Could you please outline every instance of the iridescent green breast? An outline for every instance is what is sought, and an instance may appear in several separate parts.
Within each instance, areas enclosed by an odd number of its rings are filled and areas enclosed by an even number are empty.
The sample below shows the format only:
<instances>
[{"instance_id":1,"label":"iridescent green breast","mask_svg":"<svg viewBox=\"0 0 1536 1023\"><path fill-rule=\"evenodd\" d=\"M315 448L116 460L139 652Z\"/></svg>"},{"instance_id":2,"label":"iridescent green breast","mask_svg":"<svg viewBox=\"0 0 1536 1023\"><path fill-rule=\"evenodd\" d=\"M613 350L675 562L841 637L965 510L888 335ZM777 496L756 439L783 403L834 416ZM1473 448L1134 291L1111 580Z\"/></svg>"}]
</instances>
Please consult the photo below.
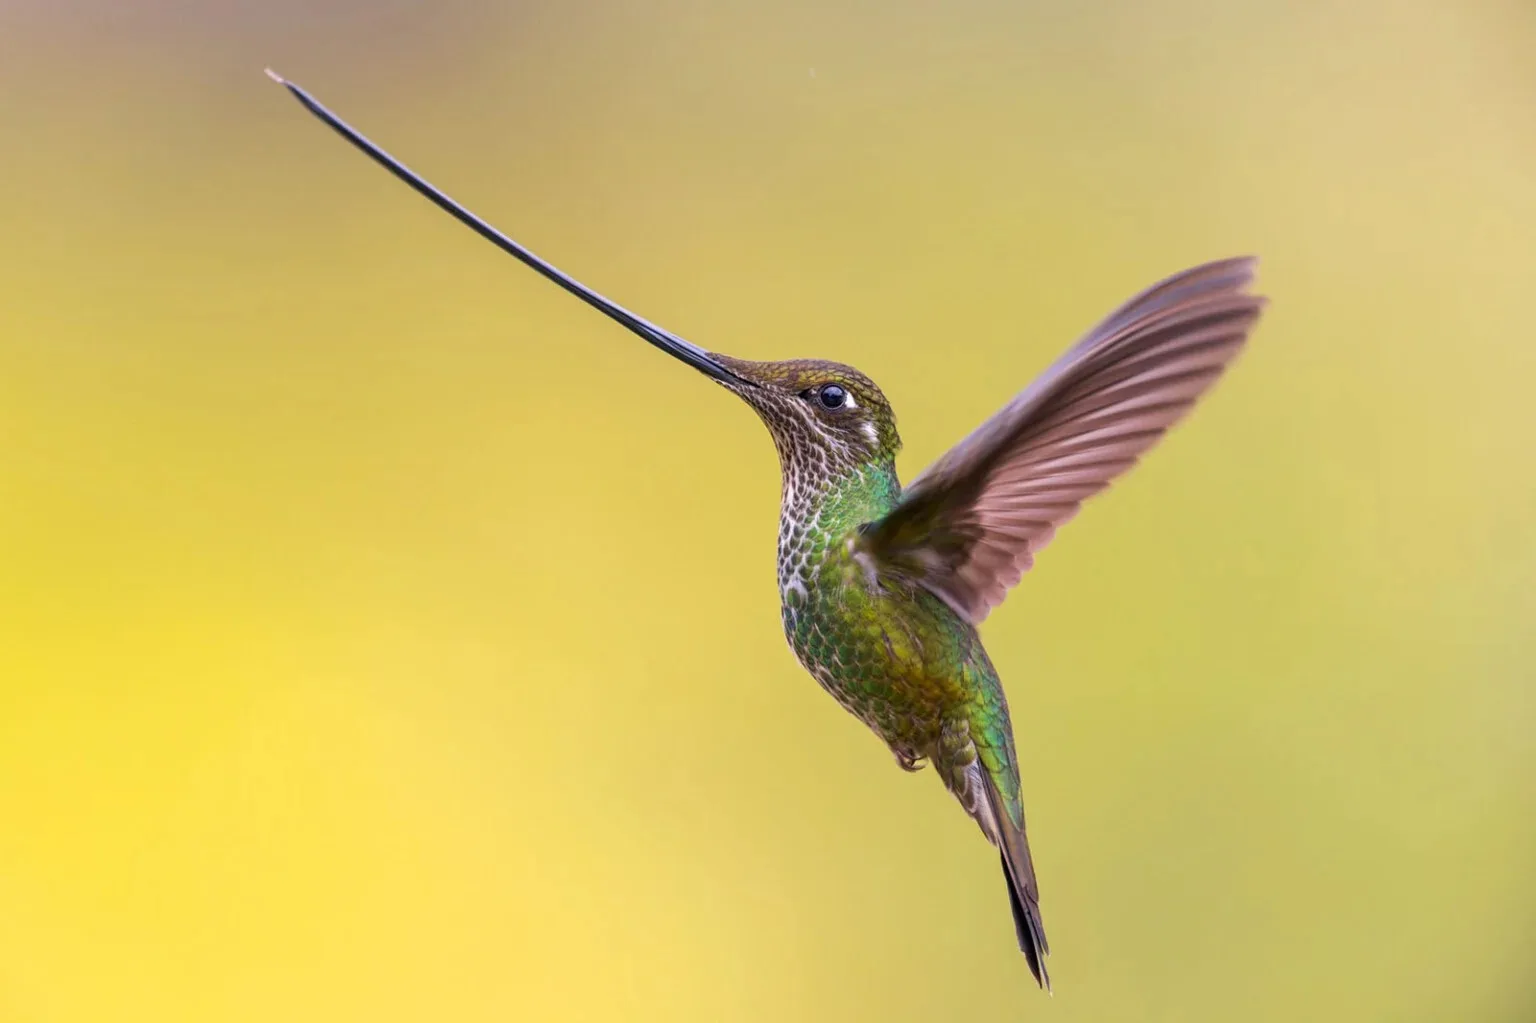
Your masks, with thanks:
<instances>
[{"instance_id":1,"label":"iridescent green breast","mask_svg":"<svg viewBox=\"0 0 1536 1023\"><path fill-rule=\"evenodd\" d=\"M900 488L892 465L870 464L800 492L787 474L779 540L778 573L786 637L802 665L836 699L896 749L922 757L935 745L938 735L965 700L965 669L976 643L974 631L928 592L875 577L872 566L856 554L850 541L859 525L882 516L899 499Z\"/></svg>"}]
</instances>

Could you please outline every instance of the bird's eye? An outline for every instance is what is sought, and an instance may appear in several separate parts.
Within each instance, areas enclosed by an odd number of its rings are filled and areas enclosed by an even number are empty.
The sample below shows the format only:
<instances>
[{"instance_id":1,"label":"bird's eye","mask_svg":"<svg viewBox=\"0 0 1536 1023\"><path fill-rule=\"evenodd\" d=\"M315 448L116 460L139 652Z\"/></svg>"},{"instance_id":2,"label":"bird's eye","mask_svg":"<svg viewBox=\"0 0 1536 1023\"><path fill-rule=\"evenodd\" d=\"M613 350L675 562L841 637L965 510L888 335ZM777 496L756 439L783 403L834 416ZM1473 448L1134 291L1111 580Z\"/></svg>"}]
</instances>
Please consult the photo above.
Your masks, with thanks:
<instances>
[{"instance_id":1,"label":"bird's eye","mask_svg":"<svg viewBox=\"0 0 1536 1023\"><path fill-rule=\"evenodd\" d=\"M847 400L847 394L844 388L835 384L829 384L819 389L818 400L823 407L830 410L842 408Z\"/></svg>"}]
</instances>

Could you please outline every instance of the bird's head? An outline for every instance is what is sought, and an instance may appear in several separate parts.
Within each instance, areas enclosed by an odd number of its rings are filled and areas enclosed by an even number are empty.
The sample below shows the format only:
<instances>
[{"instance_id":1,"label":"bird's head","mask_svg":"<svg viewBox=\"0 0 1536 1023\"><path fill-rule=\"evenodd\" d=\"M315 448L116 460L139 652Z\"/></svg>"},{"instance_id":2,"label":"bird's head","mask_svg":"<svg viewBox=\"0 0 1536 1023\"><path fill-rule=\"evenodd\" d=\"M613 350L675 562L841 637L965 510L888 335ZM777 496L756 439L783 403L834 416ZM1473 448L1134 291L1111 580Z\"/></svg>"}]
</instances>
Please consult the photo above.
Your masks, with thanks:
<instances>
[{"instance_id":1,"label":"bird's head","mask_svg":"<svg viewBox=\"0 0 1536 1023\"><path fill-rule=\"evenodd\" d=\"M892 459L901 445L892 409L878 386L868 376L848 365L822 360L750 361L698 350L675 354L738 396L758 414L771 433L785 466L806 458L831 471Z\"/></svg>"}]
</instances>

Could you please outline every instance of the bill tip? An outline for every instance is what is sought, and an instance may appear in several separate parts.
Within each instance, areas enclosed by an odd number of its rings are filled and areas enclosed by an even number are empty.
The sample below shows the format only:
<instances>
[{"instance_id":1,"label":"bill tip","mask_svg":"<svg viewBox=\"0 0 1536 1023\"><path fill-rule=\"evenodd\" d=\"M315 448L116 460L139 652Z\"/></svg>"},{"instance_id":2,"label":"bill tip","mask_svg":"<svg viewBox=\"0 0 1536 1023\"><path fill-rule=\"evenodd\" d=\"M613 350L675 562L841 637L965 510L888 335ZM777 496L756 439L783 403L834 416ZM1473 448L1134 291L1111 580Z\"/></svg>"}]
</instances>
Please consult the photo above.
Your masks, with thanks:
<instances>
[{"instance_id":1,"label":"bill tip","mask_svg":"<svg viewBox=\"0 0 1536 1023\"><path fill-rule=\"evenodd\" d=\"M288 84L286 80L272 69L268 67L263 70L268 78L279 84L285 86Z\"/></svg>"}]
</instances>

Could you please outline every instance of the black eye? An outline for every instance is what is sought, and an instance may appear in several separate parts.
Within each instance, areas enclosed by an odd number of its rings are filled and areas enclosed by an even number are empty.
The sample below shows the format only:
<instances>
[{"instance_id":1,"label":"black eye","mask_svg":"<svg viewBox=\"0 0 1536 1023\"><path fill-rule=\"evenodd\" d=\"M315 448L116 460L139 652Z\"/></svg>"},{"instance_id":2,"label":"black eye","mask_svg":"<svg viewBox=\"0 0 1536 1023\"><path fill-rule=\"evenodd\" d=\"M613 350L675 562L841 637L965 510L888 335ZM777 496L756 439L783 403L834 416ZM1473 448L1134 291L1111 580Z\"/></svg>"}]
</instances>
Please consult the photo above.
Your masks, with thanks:
<instances>
[{"instance_id":1,"label":"black eye","mask_svg":"<svg viewBox=\"0 0 1536 1023\"><path fill-rule=\"evenodd\" d=\"M830 384L821 388L818 394L819 403L825 408L832 410L838 409L844 406L847 396L845 389L835 384Z\"/></svg>"}]
</instances>

